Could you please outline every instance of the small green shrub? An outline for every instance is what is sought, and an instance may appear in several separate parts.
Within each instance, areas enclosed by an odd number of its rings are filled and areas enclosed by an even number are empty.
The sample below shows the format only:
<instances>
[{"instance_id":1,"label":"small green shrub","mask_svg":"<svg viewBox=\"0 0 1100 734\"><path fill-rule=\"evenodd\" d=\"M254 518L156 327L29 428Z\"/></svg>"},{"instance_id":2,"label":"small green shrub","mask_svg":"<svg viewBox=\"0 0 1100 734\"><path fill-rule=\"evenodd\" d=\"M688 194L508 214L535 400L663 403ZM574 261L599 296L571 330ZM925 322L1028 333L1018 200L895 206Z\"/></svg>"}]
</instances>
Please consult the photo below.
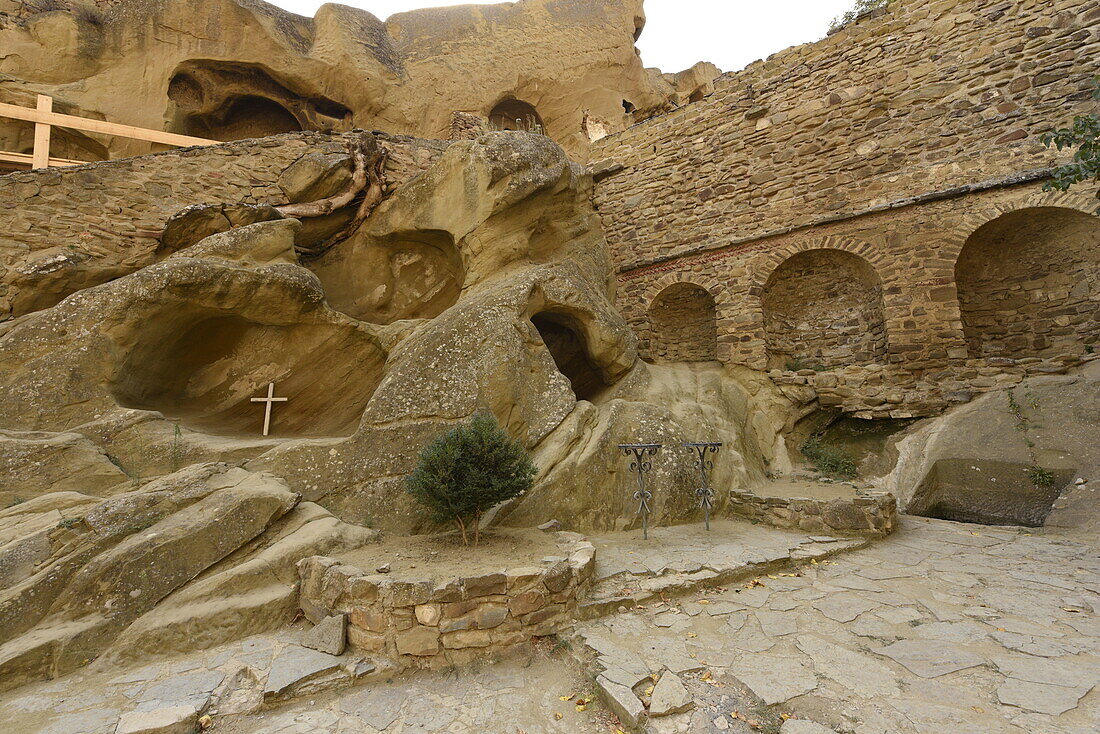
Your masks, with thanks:
<instances>
[{"instance_id":1,"label":"small green shrub","mask_svg":"<svg viewBox=\"0 0 1100 734\"><path fill-rule=\"evenodd\" d=\"M469 544L467 529L472 523L475 546L479 539L478 524L483 513L499 503L514 498L531 488L537 471L523 447L508 436L491 414L479 413L469 421L439 436L421 451L417 468L407 479L407 491L426 508L429 517L433 522L455 524L461 532L464 543Z\"/></svg>"},{"instance_id":2,"label":"small green shrub","mask_svg":"<svg viewBox=\"0 0 1100 734\"><path fill-rule=\"evenodd\" d=\"M1040 489L1049 489L1054 487L1056 480L1055 475L1050 471L1038 465L1032 465L1026 471L1034 486Z\"/></svg>"},{"instance_id":3,"label":"small green shrub","mask_svg":"<svg viewBox=\"0 0 1100 734\"><path fill-rule=\"evenodd\" d=\"M805 441L800 447L801 452L819 472L826 476L838 479L851 479L857 477L858 471L855 461L848 454L841 450L827 445L820 434L815 434Z\"/></svg>"},{"instance_id":4,"label":"small green shrub","mask_svg":"<svg viewBox=\"0 0 1100 734\"><path fill-rule=\"evenodd\" d=\"M17 496L12 499L6 506L8 508L14 507L26 501L25 499Z\"/></svg>"},{"instance_id":5,"label":"small green shrub","mask_svg":"<svg viewBox=\"0 0 1100 734\"><path fill-rule=\"evenodd\" d=\"M1042 135L1040 141L1048 147L1055 147L1059 151L1068 148L1076 149L1072 162L1055 168L1052 172L1052 178L1043 185L1043 191L1067 191L1072 187L1080 183L1100 181L1100 114L1086 114L1076 116L1071 127L1051 131ZM1100 100L1100 76L1093 80L1094 89L1093 94L1094 99Z\"/></svg>"}]
</instances>

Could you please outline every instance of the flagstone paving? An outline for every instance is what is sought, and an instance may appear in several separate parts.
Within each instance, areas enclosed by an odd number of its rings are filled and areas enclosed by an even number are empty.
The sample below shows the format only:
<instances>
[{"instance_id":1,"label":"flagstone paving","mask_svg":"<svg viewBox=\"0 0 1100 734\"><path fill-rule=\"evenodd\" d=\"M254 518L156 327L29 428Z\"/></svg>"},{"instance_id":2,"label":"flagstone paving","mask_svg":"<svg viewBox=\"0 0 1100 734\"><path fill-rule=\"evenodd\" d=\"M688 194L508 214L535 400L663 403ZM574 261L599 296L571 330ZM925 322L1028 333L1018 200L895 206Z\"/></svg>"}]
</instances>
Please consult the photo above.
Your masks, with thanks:
<instances>
[{"instance_id":1,"label":"flagstone paving","mask_svg":"<svg viewBox=\"0 0 1100 734\"><path fill-rule=\"evenodd\" d=\"M684 591L682 584L628 597L608 615L579 623L555 654L529 648L517 657L456 672L423 672L385 679L385 672L351 652L338 658L297 646L300 629L264 636L180 659L119 671L98 662L73 676L8 692L0 698L0 712L12 732L115 733L120 717L138 711L195 721L200 712L213 714L214 731L232 734L281 734L293 732L525 732L609 732L612 712L597 697L597 678L614 695L653 695L657 676L670 669L683 684L669 680L658 695L658 707L678 712L692 699L689 709L639 723L655 734L678 732L850 732L854 734L1023 734L1093 734L1100 729L1100 559L1093 537L1052 531L994 528L907 517L898 533L885 541L829 558L816 551L829 542L742 524L711 536L718 547L741 531L739 541L764 545L763 560L785 544L789 556L804 555L805 566L781 566L746 557L745 569L760 569L759 577L741 577L722 588ZM600 583L620 582L618 592L650 579L706 571L711 554L695 528L680 530L689 541L677 548L672 531L651 546L592 538L604 554ZM576 698L596 698L578 710Z\"/></svg>"},{"instance_id":2,"label":"flagstone paving","mask_svg":"<svg viewBox=\"0 0 1100 734\"><path fill-rule=\"evenodd\" d=\"M890 734L906 732L1092 734L1100 728L1100 554L1080 539L1045 532L967 525L908 517L898 535L872 547L808 566L797 575L773 574L746 588L742 585L680 601L654 604L580 625L574 635L590 649L605 677L616 679L645 676L666 666L678 674L705 668L717 684L743 684L766 702L844 732ZM681 713L678 731L709 731L708 712Z\"/></svg>"}]
</instances>

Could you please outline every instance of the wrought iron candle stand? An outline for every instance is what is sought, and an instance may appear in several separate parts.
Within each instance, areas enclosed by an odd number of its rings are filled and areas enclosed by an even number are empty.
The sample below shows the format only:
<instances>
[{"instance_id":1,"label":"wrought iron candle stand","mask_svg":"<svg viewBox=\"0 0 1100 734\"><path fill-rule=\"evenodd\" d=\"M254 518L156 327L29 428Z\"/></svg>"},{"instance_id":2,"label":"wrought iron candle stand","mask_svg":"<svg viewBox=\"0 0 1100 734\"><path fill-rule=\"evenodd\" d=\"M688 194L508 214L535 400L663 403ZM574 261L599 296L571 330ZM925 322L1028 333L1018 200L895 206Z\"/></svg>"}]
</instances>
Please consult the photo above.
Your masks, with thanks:
<instances>
[{"instance_id":1,"label":"wrought iron candle stand","mask_svg":"<svg viewBox=\"0 0 1100 734\"><path fill-rule=\"evenodd\" d=\"M695 489L695 495L699 498L700 504L704 511L706 531L710 530L709 524L711 511L715 494L709 483L708 475L714 465L713 460L707 458L708 454L716 454L723 444L716 442L689 442L682 445L694 454L694 464L699 471L701 480L699 488Z\"/></svg>"},{"instance_id":2,"label":"wrought iron candle stand","mask_svg":"<svg viewBox=\"0 0 1100 734\"><path fill-rule=\"evenodd\" d=\"M630 464L630 470L635 473L638 487L633 496L639 503L638 513L642 515L643 531L643 538L648 540L648 521L650 510L649 503L653 496L651 491L646 488L645 477L652 469L652 462L644 457L654 457L663 445L660 444L622 444L618 446L622 451L624 455L633 458Z\"/></svg>"}]
</instances>

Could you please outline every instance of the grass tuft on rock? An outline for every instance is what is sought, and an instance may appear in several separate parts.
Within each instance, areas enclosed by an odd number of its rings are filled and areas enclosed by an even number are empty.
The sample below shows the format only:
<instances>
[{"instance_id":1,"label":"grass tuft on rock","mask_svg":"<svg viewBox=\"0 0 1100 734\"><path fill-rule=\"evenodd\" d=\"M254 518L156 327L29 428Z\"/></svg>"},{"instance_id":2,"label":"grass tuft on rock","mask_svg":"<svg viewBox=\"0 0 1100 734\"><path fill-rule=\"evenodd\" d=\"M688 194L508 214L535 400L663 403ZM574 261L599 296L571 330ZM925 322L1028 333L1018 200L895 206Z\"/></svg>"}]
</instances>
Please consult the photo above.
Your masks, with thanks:
<instances>
[{"instance_id":1,"label":"grass tuft on rock","mask_svg":"<svg viewBox=\"0 0 1100 734\"><path fill-rule=\"evenodd\" d=\"M425 509L430 520L437 523L454 524L460 530L464 543L469 545L468 528L473 527L475 546L479 539L478 526L482 515L495 505L516 497L532 487L537 470L523 446L509 437L491 413L479 413L467 422L439 436L421 451L418 466L407 479L407 490Z\"/></svg>"}]
</instances>

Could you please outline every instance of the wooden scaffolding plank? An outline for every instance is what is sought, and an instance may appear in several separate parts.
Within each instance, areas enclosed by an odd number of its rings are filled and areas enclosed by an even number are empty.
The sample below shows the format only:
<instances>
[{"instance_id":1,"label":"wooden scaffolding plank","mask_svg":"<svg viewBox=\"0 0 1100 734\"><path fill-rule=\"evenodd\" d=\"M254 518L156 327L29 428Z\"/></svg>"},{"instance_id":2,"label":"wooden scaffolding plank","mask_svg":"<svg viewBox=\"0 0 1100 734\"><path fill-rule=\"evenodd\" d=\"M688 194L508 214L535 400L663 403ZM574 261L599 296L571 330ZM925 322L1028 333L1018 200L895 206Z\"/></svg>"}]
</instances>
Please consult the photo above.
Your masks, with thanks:
<instances>
[{"instance_id":1,"label":"wooden scaffolding plank","mask_svg":"<svg viewBox=\"0 0 1100 734\"><path fill-rule=\"evenodd\" d=\"M0 102L0 116L13 119L89 132L119 136L149 142L182 147L211 145L222 142L212 140L141 128L98 120L94 120L58 113L42 111Z\"/></svg>"},{"instance_id":2,"label":"wooden scaffolding plank","mask_svg":"<svg viewBox=\"0 0 1100 734\"><path fill-rule=\"evenodd\" d=\"M35 123L32 168L37 169L49 167L51 135L51 125L43 123ZM49 96L38 94L37 99L37 111L45 113L52 112L53 99Z\"/></svg>"}]
</instances>

